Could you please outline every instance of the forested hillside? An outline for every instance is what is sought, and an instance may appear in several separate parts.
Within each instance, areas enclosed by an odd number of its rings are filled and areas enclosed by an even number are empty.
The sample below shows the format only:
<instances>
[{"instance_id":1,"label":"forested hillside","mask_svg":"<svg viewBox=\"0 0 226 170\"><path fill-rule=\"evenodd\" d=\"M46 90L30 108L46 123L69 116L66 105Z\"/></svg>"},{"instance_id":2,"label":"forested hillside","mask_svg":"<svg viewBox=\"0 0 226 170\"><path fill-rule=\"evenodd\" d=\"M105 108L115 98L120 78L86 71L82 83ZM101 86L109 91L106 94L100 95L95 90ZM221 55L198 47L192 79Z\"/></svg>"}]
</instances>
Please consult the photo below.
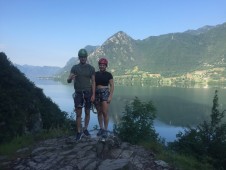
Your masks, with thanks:
<instances>
[{"instance_id":1,"label":"forested hillside","mask_svg":"<svg viewBox=\"0 0 226 170\"><path fill-rule=\"evenodd\" d=\"M51 101L51 99L45 96L42 89L38 88L21 73L8 59L5 53L1 52L0 55L0 69L1 67L0 76L0 114L0 143L8 141L14 137L20 135L28 133L35 133L40 131L43 129L47 129L56 127L60 127L64 126L67 119L66 117L66 113L61 111L57 105Z\"/></svg>"},{"instance_id":2,"label":"forested hillside","mask_svg":"<svg viewBox=\"0 0 226 170\"><path fill-rule=\"evenodd\" d=\"M219 69L226 67L226 23L225 23L214 26L205 26L196 30L190 30L180 33L171 33L163 35L146 37L148 38L141 40L135 40L124 32L120 31L110 37L100 46L92 49L94 50L89 52L89 56L88 58L89 62L97 68L97 62L99 58L106 57L109 61L109 65L108 69L116 76L128 75L131 74L136 75L145 73L146 74L159 74L163 77L181 76L187 74L191 74L195 71L201 71L208 72L215 68ZM67 75L70 70L67 66L61 70L61 75ZM74 60L70 59L67 65L75 64ZM224 72L219 75L224 76L225 72ZM77 53L75 53L75 57L77 57Z\"/></svg>"},{"instance_id":3,"label":"forested hillside","mask_svg":"<svg viewBox=\"0 0 226 170\"><path fill-rule=\"evenodd\" d=\"M102 46L89 55L90 63L96 66L98 58L105 57L109 59L109 69L116 75L128 74L136 67L138 68L136 73L141 71L160 74L164 76L171 76L180 75L200 69L209 69L215 67L226 66L226 23L225 23L212 27L204 27L192 32L173 33L157 36L151 36L143 40L135 40L125 33L123 32L118 32L104 42Z\"/></svg>"}]
</instances>

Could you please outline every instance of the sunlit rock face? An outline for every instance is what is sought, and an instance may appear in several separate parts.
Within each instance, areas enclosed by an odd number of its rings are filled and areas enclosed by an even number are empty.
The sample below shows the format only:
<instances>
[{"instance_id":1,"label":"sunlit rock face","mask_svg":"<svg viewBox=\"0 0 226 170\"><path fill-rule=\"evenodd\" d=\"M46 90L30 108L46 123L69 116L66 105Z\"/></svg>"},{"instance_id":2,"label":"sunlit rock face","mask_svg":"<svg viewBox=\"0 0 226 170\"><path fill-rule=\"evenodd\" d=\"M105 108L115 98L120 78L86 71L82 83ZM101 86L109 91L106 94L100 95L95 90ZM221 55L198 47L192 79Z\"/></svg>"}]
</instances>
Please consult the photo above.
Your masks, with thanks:
<instances>
[{"instance_id":1,"label":"sunlit rock face","mask_svg":"<svg viewBox=\"0 0 226 170\"><path fill-rule=\"evenodd\" d=\"M151 169L154 170L171 169L168 164L160 160L155 160L155 157L152 151L142 148L144 147L128 144L130 143L121 142L116 136L110 135L105 142L96 137L96 131L91 131L91 137L83 137L80 141L76 142L74 136L49 139L41 142L32 148L25 148L18 150L18 158L14 161L4 165L10 168L20 170L24 169L45 170L54 169L83 170L91 170L95 169L102 170L111 170L115 169L120 170L120 169L137 170Z\"/></svg>"}]
</instances>

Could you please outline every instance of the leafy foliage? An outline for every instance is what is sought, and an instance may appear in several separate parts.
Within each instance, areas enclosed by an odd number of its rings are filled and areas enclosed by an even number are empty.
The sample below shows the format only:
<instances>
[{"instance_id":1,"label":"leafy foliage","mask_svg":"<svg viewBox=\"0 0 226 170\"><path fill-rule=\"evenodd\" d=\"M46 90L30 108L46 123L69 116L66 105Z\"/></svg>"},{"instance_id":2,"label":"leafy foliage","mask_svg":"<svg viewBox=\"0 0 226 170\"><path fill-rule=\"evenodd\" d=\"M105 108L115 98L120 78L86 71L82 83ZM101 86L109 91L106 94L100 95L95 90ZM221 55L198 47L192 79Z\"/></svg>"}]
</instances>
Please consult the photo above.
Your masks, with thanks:
<instances>
[{"instance_id":1,"label":"leafy foliage","mask_svg":"<svg viewBox=\"0 0 226 170\"><path fill-rule=\"evenodd\" d=\"M147 103L143 102L141 102L136 96L135 98L130 105L128 103L125 107L125 111L123 115L119 124L115 125L114 130L119 136L122 140L129 142L133 144L135 144L151 139L149 140L157 141L158 133L157 135L153 126L153 121L156 117L155 112L156 110L154 106L151 101Z\"/></svg>"},{"instance_id":2,"label":"leafy foliage","mask_svg":"<svg viewBox=\"0 0 226 170\"><path fill-rule=\"evenodd\" d=\"M222 119L226 110L222 112L219 111L218 106L218 91L215 91L215 95L213 101L212 111L211 116L210 114L211 119L209 122L205 121L201 124L194 128L188 128L184 133L180 132L177 136L178 140L174 142L169 144L170 147L178 152L183 153L194 156L200 160L205 161L207 160L217 168L221 168L226 167L226 123L222 123Z\"/></svg>"},{"instance_id":3,"label":"leafy foliage","mask_svg":"<svg viewBox=\"0 0 226 170\"><path fill-rule=\"evenodd\" d=\"M8 141L17 136L20 136L27 133L34 133L41 130L42 128L47 129L57 127L64 127L67 123L66 113L61 111L58 106L54 103L50 99L46 97L41 89L37 87L31 82L8 60L6 55L1 52L0 55L0 64L1 68L0 77L0 115L0 143Z\"/></svg>"},{"instance_id":4,"label":"leafy foliage","mask_svg":"<svg viewBox=\"0 0 226 170\"><path fill-rule=\"evenodd\" d=\"M107 40L98 48L93 51L88 57L90 64L98 68L97 62L100 57L106 57L109 61L109 65L108 69L115 75L124 75L129 70L136 66L143 72L158 73L165 77L179 76L186 73L204 69L208 70L209 68L222 66L225 67L226 53L226 23L212 27L208 27L190 32L188 31L180 33L173 33L156 36L151 36L142 40L135 40L122 31L116 33ZM65 76L63 73L68 70L66 67L60 71L63 72L58 76Z\"/></svg>"}]
</instances>

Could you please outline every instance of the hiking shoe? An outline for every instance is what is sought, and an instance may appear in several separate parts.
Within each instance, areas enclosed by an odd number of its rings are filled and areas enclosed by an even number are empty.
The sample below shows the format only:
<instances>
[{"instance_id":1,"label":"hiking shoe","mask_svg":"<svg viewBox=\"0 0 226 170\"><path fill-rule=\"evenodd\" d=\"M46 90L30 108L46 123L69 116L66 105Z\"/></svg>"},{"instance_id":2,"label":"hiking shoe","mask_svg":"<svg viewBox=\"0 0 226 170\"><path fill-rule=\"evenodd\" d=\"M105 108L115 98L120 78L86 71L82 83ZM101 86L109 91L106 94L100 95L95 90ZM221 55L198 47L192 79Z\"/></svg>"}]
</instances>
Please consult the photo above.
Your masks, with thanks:
<instances>
[{"instance_id":1,"label":"hiking shoe","mask_svg":"<svg viewBox=\"0 0 226 170\"><path fill-rule=\"evenodd\" d=\"M84 136L90 136L90 134L87 129L86 130L85 129L83 133L86 135Z\"/></svg>"},{"instance_id":2,"label":"hiking shoe","mask_svg":"<svg viewBox=\"0 0 226 170\"><path fill-rule=\"evenodd\" d=\"M107 138L108 134L107 130L103 130L102 137L103 138Z\"/></svg>"},{"instance_id":3,"label":"hiking shoe","mask_svg":"<svg viewBox=\"0 0 226 170\"><path fill-rule=\"evenodd\" d=\"M103 129L99 129L98 134L97 132L97 136L101 136L102 135L104 130Z\"/></svg>"},{"instance_id":4,"label":"hiking shoe","mask_svg":"<svg viewBox=\"0 0 226 170\"><path fill-rule=\"evenodd\" d=\"M76 141L82 140L81 139L83 135L83 133L79 132L81 133L77 133L76 137Z\"/></svg>"}]
</instances>

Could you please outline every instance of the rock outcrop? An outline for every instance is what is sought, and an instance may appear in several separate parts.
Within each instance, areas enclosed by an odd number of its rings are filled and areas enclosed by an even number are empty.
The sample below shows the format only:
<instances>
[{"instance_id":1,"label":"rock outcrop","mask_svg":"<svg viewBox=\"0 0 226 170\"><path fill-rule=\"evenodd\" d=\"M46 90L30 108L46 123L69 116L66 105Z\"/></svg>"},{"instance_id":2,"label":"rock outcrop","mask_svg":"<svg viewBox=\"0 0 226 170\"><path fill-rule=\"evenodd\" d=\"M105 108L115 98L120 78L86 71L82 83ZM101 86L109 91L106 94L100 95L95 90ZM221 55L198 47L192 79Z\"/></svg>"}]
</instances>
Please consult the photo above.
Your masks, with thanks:
<instances>
[{"instance_id":1,"label":"rock outcrop","mask_svg":"<svg viewBox=\"0 0 226 170\"><path fill-rule=\"evenodd\" d=\"M19 155L24 155L19 157L18 157L13 161L6 163L5 164L6 169L25 170L92 170L119 170L123 169L132 170L163 170L173 169L168 164L163 161L159 160L155 160L155 156L154 153L140 146L132 145L128 143L124 142L121 143L117 137L113 135L109 135L109 136L105 142L96 137L94 133L89 138L83 137L80 141L76 142L74 136L66 137L61 137L47 140L40 142L31 148L24 148L17 151Z\"/></svg>"}]
</instances>

